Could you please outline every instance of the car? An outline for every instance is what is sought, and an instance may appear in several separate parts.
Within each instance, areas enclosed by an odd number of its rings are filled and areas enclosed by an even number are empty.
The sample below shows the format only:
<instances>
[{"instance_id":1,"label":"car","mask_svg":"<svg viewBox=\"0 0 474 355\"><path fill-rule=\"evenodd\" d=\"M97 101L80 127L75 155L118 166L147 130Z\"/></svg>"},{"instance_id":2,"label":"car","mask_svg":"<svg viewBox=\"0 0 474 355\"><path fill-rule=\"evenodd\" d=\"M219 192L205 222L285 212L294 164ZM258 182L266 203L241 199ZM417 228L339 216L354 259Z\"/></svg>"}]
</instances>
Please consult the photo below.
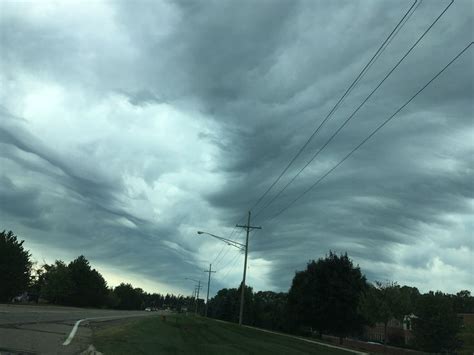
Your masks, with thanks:
<instances>
[{"instance_id":1,"label":"car","mask_svg":"<svg viewBox=\"0 0 474 355\"><path fill-rule=\"evenodd\" d=\"M16 296L12 299L12 303L26 303L33 302L38 303L39 295L34 293L28 292L24 292L17 296Z\"/></svg>"}]
</instances>

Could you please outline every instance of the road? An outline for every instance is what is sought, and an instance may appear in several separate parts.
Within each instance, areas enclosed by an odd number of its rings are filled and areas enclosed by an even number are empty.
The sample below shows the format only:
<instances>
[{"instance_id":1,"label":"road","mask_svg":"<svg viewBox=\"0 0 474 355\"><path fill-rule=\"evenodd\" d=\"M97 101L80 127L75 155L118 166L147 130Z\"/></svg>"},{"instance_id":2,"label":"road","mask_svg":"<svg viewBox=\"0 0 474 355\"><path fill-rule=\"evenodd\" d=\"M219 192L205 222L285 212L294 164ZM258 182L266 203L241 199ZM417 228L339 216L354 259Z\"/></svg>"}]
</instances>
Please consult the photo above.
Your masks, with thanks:
<instances>
[{"instance_id":1,"label":"road","mask_svg":"<svg viewBox=\"0 0 474 355\"><path fill-rule=\"evenodd\" d=\"M0 304L0 355L11 354L77 354L89 347L92 333L89 326L91 322L104 322L114 320L126 319L132 317L156 316L156 312L103 310L39 305L16 305ZM74 336L69 345L62 345L69 336L76 322L82 319L89 319L80 323Z\"/></svg>"}]
</instances>

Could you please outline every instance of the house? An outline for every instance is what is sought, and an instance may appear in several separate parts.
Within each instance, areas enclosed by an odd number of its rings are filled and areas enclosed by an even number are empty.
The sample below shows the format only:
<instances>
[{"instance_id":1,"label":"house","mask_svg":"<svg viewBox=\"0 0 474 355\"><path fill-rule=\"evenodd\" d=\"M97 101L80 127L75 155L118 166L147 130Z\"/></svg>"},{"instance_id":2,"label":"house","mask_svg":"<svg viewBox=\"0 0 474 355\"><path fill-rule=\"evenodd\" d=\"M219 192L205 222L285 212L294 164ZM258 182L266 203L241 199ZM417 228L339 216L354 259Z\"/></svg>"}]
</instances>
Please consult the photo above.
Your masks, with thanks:
<instances>
[{"instance_id":1,"label":"house","mask_svg":"<svg viewBox=\"0 0 474 355\"><path fill-rule=\"evenodd\" d=\"M409 344L413 340L412 327L412 320L416 317L413 314L404 316L403 323L393 317L387 324L387 343L403 345L401 344ZM385 337L385 327L384 323L377 323L372 327L366 327L364 331L364 338L370 341L384 343Z\"/></svg>"}]
</instances>

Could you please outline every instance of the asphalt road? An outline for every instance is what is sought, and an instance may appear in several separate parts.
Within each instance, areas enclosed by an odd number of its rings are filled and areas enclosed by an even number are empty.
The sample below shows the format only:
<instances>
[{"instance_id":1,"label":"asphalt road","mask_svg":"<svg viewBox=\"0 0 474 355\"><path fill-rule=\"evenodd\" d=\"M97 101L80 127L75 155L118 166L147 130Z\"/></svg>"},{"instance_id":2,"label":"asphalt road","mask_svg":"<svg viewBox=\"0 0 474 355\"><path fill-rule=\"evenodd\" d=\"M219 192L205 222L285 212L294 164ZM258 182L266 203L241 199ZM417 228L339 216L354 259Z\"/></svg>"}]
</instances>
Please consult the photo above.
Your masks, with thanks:
<instances>
[{"instance_id":1,"label":"asphalt road","mask_svg":"<svg viewBox=\"0 0 474 355\"><path fill-rule=\"evenodd\" d=\"M92 333L89 326L91 322L104 322L135 317L154 316L157 312L103 310L37 305L16 305L0 304L0 355L13 354L78 354L89 347ZM75 335L69 345L63 345L77 321L85 318L95 318L81 322Z\"/></svg>"}]
</instances>

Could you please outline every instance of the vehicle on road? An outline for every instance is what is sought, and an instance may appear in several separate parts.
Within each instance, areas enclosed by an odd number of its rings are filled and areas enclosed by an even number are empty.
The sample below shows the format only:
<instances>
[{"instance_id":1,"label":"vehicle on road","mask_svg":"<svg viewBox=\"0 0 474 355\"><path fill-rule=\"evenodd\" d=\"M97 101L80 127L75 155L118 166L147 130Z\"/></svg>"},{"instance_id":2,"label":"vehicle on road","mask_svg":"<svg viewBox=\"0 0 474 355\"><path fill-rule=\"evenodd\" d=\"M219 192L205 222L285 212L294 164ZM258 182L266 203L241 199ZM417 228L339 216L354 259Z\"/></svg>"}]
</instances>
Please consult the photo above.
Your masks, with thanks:
<instances>
[{"instance_id":1,"label":"vehicle on road","mask_svg":"<svg viewBox=\"0 0 474 355\"><path fill-rule=\"evenodd\" d=\"M16 296L12 299L12 303L29 303L31 302L38 303L39 297L39 295L34 293L28 292L24 292L17 296Z\"/></svg>"}]
</instances>

